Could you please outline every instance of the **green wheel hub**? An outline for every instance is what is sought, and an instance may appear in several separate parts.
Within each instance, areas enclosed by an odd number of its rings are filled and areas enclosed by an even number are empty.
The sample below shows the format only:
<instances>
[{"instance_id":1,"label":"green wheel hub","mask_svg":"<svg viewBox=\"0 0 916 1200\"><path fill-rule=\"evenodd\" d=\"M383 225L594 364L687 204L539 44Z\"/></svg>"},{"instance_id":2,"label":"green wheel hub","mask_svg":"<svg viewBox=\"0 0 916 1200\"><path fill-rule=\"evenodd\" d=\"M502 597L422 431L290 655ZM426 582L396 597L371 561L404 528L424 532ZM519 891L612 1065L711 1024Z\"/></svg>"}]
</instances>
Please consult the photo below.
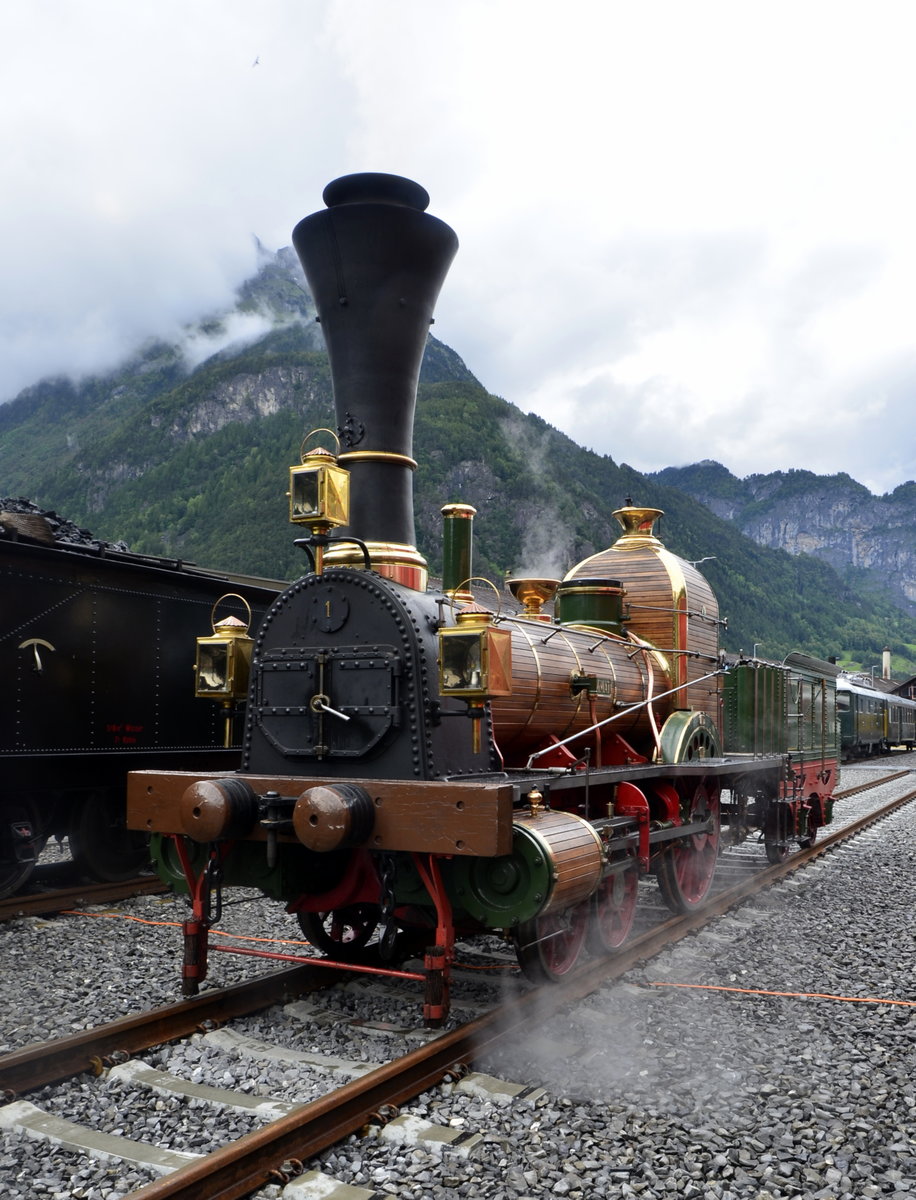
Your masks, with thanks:
<instances>
[{"instance_id":1,"label":"green wheel hub","mask_svg":"<svg viewBox=\"0 0 916 1200\"><path fill-rule=\"evenodd\" d=\"M510 854L496 858L466 858L453 860L455 899L470 916L491 928L508 928L537 916L548 900L555 882L554 864L544 845L531 829L521 825L515 825L513 831L513 847Z\"/></svg>"}]
</instances>

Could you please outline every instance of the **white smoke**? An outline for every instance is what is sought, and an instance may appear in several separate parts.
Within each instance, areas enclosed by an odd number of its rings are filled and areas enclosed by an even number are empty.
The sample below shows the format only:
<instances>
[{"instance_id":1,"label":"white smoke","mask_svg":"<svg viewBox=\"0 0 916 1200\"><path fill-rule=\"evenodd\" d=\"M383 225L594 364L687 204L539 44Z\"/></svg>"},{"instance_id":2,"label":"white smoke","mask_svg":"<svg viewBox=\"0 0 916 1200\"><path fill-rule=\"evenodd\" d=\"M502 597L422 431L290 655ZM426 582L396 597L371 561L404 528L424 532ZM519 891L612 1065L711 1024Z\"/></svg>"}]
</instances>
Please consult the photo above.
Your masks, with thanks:
<instances>
[{"instance_id":1,"label":"white smoke","mask_svg":"<svg viewBox=\"0 0 916 1200\"><path fill-rule=\"evenodd\" d=\"M181 342L179 348L188 370L192 371L204 361L228 349L239 350L261 338L276 326L276 319L262 312L233 312L216 322L202 326L196 326L187 331Z\"/></svg>"},{"instance_id":2,"label":"white smoke","mask_svg":"<svg viewBox=\"0 0 916 1200\"><path fill-rule=\"evenodd\" d=\"M531 514L522 540L521 557L514 573L516 577L551 579L561 580L574 563L574 535L566 519L556 506L539 502L537 512ZM525 461L531 478L544 477L550 458L551 441L560 436L554 429L537 432L528 422L513 414L501 424L507 442Z\"/></svg>"}]
</instances>

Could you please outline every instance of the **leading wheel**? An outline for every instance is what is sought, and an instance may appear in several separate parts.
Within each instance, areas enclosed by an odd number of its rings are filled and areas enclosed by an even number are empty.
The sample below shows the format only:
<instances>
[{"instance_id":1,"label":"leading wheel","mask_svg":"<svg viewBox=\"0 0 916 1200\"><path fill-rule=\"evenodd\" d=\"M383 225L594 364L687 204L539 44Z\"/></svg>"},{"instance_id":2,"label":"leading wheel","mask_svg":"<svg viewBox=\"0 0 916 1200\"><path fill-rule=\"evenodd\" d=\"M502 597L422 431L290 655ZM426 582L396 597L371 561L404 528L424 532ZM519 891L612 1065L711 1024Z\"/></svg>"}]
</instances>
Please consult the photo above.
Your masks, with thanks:
<instances>
[{"instance_id":1,"label":"leading wheel","mask_svg":"<svg viewBox=\"0 0 916 1200\"><path fill-rule=\"evenodd\" d=\"M605 877L590 901L590 911L587 934L589 947L596 954L612 953L623 945L631 930L637 905L639 874L638 862L625 858L612 873Z\"/></svg>"},{"instance_id":2,"label":"leading wheel","mask_svg":"<svg viewBox=\"0 0 916 1200\"><path fill-rule=\"evenodd\" d=\"M378 927L381 913L377 905L362 903L335 910L322 912L299 912L297 916L300 927L313 946L333 959L343 962L357 962L367 957L366 949Z\"/></svg>"},{"instance_id":3,"label":"leading wheel","mask_svg":"<svg viewBox=\"0 0 916 1200\"><path fill-rule=\"evenodd\" d=\"M657 869L658 883L664 901L672 911L681 913L695 910L703 903L710 890L716 868L720 836L720 808L718 788L701 781L690 785L683 795L681 803L681 820L684 825L707 821L711 822L709 830L691 835L670 844L663 852Z\"/></svg>"},{"instance_id":4,"label":"leading wheel","mask_svg":"<svg viewBox=\"0 0 916 1200\"><path fill-rule=\"evenodd\" d=\"M151 861L147 835L127 828L124 797L106 790L99 790L74 798L68 833L71 855L81 876L101 882L118 882L132 878Z\"/></svg>"},{"instance_id":5,"label":"leading wheel","mask_svg":"<svg viewBox=\"0 0 916 1200\"><path fill-rule=\"evenodd\" d=\"M521 924L514 933L516 954L523 972L530 981L537 983L555 982L572 971L582 951L588 926L589 902L585 901L569 909L549 914Z\"/></svg>"}]
</instances>

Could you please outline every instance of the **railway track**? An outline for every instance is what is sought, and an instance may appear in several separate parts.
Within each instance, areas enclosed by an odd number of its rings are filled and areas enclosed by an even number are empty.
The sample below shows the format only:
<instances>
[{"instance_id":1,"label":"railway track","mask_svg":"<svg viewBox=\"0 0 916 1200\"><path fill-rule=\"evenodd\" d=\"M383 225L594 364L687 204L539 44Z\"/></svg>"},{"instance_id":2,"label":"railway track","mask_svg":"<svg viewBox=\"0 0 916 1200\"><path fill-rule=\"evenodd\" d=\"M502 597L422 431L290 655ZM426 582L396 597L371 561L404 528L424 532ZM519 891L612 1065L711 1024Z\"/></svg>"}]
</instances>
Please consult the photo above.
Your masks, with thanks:
<instances>
[{"instance_id":1,"label":"railway track","mask_svg":"<svg viewBox=\"0 0 916 1200\"><path fill-rule=\"evenodd\" d=\"M376 983L347 984L344 1007L326 1008L303 998L335 981L330 970L301 966L81 1034L24 1050L0 1058L0 1086L11 1100L0 1116L7 1128L22 1123L74 1147L88 1143L99 1153L147 1162L147 1169L170 1172L130 1193L137 1200L200 1200L248 1196L267 1185L286 1186L289 1198L299 1195L294 1182L306 1161L371 1124L390 1137L399 1137L397 1108L425 1092L443 1087L483 1090L502 1099L532 1099L524 1084L475 1078L470 1064L505 1039L588 995L773 883L801 868L916 797L915 789L866 814L848 813L812 847L775 866L747 868L730 877L700 913L657 920L613 958L588 962L561 986L536 989L503 980L504 1001L473 1014L458 1027L436 1036L410 1026L359 1017L361 1000ZM53 1123L58 1118L35 1112L23 1095L86 1071L124 1077L123 1087L157 1086L176 1103L213 1103L249 1114L252 1127L215 1151L193 1158L166 1158L160 1166L148 1162L149 1152ZM295 1006L283 1010L283 1021L297 1020L318 1031L318 1041L338 1044L354 1033L365 1033L372 1048L350 1055L299 1051L291 1060L297 1073L318 1072L320 1093L306 1101L275 1098L265 1125L255 1109L270 1098L229 1094L224 1087L164 1079L130 1057L192 1034L209 1046L222 1040L239 1053L270 1054L244 1031L247 1015L284 1001ZM435 1144L467 1153L474 1138L458 1138L452 1129L432 1127L422 1132ZM903 772L846 790L840 798L846 801L911 773ZM390 1007L393 1014L417 1003L416 996L391 994ZM409 1115L403 1118L415 1136L422 1122ZM387 1045L388 1059L378 1053L381 1038ZM414 1047L402 1052L405 1039Z\"/></svg>"},{"instance_id":2,"label":"railway track","mask_svg":"<svg viewBox=\"0 0 916 1200\"><path fill-rule=\"evenodd\" d=\"M904 769L875 779L865 780L851 787L839 790L834 793L834 801L840 801L847 800L853 797L906 777L911 774L910 770ZM846 770L853 769L847 767Z\"/></svg>"},{"instance_id":3,"label":"railway track","mask_svg":"<svg viewBox=\"0 0 916 1200\"><path fill-rule=\"evenodd\" d=\"M27 916L49 915L71 909L110 904L136 896L145 895L164 894L168 889L156 876L143 876L117 883L86 883L73 886L53 886L41 891L34 890L5 898L0 901L0 923Z\"/></svg>"}]
</instances>

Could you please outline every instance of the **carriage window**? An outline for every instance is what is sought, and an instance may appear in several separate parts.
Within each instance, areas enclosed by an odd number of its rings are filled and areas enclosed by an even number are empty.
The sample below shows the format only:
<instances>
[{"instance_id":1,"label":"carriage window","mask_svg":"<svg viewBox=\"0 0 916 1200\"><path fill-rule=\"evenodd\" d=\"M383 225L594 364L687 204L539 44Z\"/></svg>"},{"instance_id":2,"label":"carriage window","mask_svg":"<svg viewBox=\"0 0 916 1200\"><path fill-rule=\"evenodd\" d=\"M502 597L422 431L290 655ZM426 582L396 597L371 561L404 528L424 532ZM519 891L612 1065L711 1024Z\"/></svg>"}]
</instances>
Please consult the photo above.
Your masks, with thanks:
<instances>
[{"instance_id":1,"label":"carriage window","mask_svg":"<svg viewBox=\"0 0 916 1200\"><path fill-rule=\"evenodd\" d=\"M850 696L846 693L842 693L838 692L836 696L836 703L838 711L849 711L850 707Z\"/></svg>"}]
</instances>

